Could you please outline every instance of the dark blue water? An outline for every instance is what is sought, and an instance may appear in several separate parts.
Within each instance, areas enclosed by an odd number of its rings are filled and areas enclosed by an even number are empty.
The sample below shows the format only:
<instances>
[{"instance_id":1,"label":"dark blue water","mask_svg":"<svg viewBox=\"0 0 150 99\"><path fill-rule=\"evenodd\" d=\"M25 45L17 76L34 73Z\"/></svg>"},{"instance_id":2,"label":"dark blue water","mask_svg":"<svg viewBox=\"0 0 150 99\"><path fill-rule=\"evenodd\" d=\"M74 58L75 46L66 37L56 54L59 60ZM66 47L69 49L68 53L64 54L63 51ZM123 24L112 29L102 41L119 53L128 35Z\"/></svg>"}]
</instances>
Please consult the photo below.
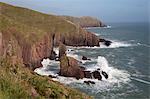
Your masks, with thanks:
<instances>
[{"instance_id":1,"label":"dark blue water","mask_svg":"<svg viewBox=\"0 0 150 99\"><path fill-rule=\"evenodd\" d=\"M99 36L103 38L107 38L109 40L115 40L118 42L124 42L128 44L131 44L131 46L125 47L97 49L95 49L93 50L97 52L92 56L104 56L113 67L123 70L127 71L131 76L130 79L131 80L129 84L124 86L125 87L120 90L118 88L118 92L112 92L112 90L108 91L106 95L109 95L105 97L104 97L100 95L101 93L95 95L96 98L102 98L102 97L107 99L111 98L111 93L115 93L117 94L119 93L124 95L118 95L118 97L114 97L114 99L118 98L119 99L123 98L124 99L148 99L150 94L149 90L150 88L150 74L149 76L150 71L149 66L150 68L150 52L149 54L150 48L150 40L149 42L150 37L148 23L119 23L117 24L111 24L112 27L110 28L92 28L87 30L89 31L97 33L95 34L100 34ZM126 87L130 87L128 86L132 85L132 87L127 89ZM133 89L135 89L135 91L130 91ZM85 52L84 55L87 55Z\"/></svg>"}]
</instances>

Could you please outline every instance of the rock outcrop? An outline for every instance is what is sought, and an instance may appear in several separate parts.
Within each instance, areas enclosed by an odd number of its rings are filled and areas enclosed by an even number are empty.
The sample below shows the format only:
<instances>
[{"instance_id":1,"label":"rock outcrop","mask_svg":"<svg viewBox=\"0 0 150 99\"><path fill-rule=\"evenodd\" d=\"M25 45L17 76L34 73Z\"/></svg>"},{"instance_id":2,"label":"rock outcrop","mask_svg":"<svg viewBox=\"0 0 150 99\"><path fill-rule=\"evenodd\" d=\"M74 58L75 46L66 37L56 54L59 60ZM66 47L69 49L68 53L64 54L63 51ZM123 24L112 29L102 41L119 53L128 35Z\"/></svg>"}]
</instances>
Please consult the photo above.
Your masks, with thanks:
<instances>
[{"instance_id":1,"label":"rock outcrop","mask_svg":"<svg viewBox=\"0 0 150 99\"><path fill-rule=\"evenodd\" d=\"M74 78L79 79L84 78L84 73L82 69L78 64L78 61L71 57L66 57L68 56L64 55L60 58L60 70L59 75L67 77L76 77Z\"/></svg>"},{"instance_id":2,"label":"rock outcrop","mask_svg":"<svg viewBox=\"0 0 150 99\"><path fill-rule=\"evenodd\" d=\"M103 39L99 39L99 42L102 42L104 45L109 46L111 45L112 41L107 40Z\"/></svg>"}]
</instances>

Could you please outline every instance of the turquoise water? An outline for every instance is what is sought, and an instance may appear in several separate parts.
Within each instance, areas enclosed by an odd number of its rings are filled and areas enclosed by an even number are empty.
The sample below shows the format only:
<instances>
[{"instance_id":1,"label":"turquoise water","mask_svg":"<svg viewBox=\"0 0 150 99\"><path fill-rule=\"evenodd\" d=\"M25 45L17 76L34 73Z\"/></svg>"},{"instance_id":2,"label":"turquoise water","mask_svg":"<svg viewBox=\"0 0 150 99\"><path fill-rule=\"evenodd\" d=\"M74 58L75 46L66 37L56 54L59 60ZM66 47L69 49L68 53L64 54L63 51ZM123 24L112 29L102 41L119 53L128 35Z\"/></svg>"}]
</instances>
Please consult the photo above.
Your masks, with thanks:
<instances>
[{"instance_id":1,"label":"turquoise water","mask_svg":"<svg viewBox=\"0 0 150 99\"><path fill-rule=\"evenodd\" d=\"M86 30L93 32L100 37L103 38L110 40L113 42L109 47L102 45L99 47L66 47L69 49L73 49L73 51L67 51L67 55L73 57L82 62L82 66L86 67L88 71L89 70L92 71L98 69L96 68L100 68L108 73L109 77L108 79L103 78L101 82L95 79L83 79L77 80L73 78L58 76L57 74L59 71L59 62L54 61L50 60L45 60L45 64L48 64L48 66L43 65L43 68L34 71L42 75L55 75L58 77L53 79L69 86L80 90L90 95L94 96L95 99L149 99L150 90L150 74L149 76L150 71L149 66L150 68L150 58L149 60L150 52L149 54L150 48L149 33L148 24L144 23L119 23L117 24L110 24L112 28L90 28ZM95 84L87 85L84 83L82 83L86 80L91 80L95 82ZM81 60L81 59L83 55L91 59L91 61L85 61ZM55 50L58 51L57 47Z\"/></svg>"}]
</instances>

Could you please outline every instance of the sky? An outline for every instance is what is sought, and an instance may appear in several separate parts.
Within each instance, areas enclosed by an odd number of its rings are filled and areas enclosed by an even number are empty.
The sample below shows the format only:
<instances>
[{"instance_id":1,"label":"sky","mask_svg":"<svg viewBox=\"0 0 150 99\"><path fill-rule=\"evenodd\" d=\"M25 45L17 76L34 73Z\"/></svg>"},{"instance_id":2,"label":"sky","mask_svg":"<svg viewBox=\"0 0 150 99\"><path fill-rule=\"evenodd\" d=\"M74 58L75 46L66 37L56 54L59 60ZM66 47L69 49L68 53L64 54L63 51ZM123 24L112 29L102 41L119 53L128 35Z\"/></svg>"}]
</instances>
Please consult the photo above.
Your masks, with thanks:
<instances>
[{"instance_id":1,"label":"sky","mask_svg":"<svg viewBox=\"0 0 150 99\"><path fill-rule=\"evenodd\" d=\"M150 0L0 0L0 2L3 2L14 5L24 7L35 10L45 13L52 14L61 15L80 16L92 16L97 18L105 22L146 22L150 21Z\"/></svg>"}]
</instances>

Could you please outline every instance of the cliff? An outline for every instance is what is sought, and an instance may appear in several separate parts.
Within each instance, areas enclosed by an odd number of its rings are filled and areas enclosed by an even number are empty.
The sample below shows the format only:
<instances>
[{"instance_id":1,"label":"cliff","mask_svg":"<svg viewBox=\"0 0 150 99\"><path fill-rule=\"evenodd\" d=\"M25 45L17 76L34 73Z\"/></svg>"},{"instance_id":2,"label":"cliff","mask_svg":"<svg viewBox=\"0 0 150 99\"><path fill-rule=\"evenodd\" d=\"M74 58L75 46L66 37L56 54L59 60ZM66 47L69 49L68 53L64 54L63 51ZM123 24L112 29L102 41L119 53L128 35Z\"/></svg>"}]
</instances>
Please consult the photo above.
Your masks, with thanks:
<instances>
[{"instance_id":1,"label":"cliff","mask_svg":"<svg viewBox=\"0 0 150 99\"><path fill-rule=\"evenodd\" d=\"M106 25L101 21L96 18L88 16L77 17L67 16L60 16L63 18L66 20L67 20L77 25L79 25L84 28L89 27L105 27Z\"/></svg>"},{"instance_id":2,"label":"cliff","mask_svg":"<svg viewBox=\"0 0 150 99\"><path fill-rule=\"evenodd\" d=\"M19 60L23 62L26 66L30 67L33 69L40 66L40 62L42 58L50 57L52 53L53 46L58 46L60 41L66 45L75 46L99 46L99 38L95 35L82 29L82 28L63 19L54 15L49 15L38 12L24 8L17 7L8 5L3 3L0 3L1 9L1 13L0 20L1 18L0 31L1 29L0 38L0 55L4 57L10 56L15 64L15 60Z\"/></svg>"},{"instance_id":3,"label":"cliff","mask_svg":"<svg viewBox=\"0 0 150 99\"><path fill-rule=\"evenodd\" d=\"M41 60L44 58L51 57L53 53L53 46L58 46L60 42L66 45L77 46L99 46L99 38L92 33L84 30L80 27L65 20L64 19L54 15L49 15L45 14L35 11L24 8L17 7L2 3L0 3L0 21L1 19L0 26L0 63L1 77L0 84L1 86L0 97L7 98L13 97L13 93L15 92L16 97L20 97L24 95L27 97L34 97L39 96L37 97L52 98L70 98L68 99L77 98L91 98L75 90L65 87L59 83L51 80L50 78L38 76L30 70L26 68L34 69L41 66Z\"/></svg>"}]
</instances>

